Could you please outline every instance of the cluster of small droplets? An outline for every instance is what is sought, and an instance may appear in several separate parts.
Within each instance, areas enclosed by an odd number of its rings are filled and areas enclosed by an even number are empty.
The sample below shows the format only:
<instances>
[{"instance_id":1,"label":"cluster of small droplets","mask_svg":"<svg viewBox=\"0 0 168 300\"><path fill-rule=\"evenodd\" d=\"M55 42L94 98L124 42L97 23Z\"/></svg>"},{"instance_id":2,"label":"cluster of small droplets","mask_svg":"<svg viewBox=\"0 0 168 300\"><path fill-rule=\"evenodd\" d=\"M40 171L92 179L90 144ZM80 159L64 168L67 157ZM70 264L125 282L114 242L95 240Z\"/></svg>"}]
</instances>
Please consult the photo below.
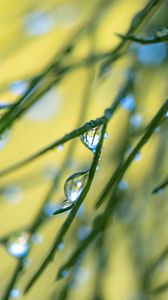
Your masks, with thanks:
<instances>
[{"instance_id":1,"label":"cluster of small droplets","mask_svg":"<svg viewBox=\"0 0 168 300\"><path fill-rule=\"evenodd\" d=\"M17 234L15 235L10 237L8 241L6 246L7 248L8 253L12 256L17 258L21 258L25 257L28 253L30 248L29 241L29 234L27 232L23 232L19 234Z\"/></svg>"}]
</instances>

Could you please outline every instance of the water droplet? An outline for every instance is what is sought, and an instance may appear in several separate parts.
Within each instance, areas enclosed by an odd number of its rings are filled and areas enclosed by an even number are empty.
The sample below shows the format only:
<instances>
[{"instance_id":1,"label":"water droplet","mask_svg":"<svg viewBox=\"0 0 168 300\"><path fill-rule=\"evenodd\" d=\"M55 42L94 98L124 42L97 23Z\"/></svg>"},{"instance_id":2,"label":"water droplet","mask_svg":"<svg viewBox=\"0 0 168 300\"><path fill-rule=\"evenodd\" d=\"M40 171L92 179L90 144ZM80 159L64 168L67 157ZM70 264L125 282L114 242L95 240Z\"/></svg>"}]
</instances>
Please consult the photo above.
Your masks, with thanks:
<instances>
[{"instance_id":1,"label":"water droplet","mask_svg":"<svg viewBox=\"0 0 168 300\"><path fill-rule=\"evenodd\" d=\"M72 208L73 205L71 201L67 199L65 201L64 199L61 203L57 204L57 208L56 209L53 213L54 215L62 213Z\"/></svg>"},{"instance_id":2,"label":"water droplet","mask_svg":"<svg viewBox=\"0 0 168 300\"><path fill-rule=\"evenodd\" d=\"M106 109L104 113L105 117L108 119L110 119L112 115L112 113L111 109Z\"/></svg>"},{"instance_id":3,"label":"water droplet","mask_svg":"<svg viewBox=\"0 0 168 300\"><path fill-rule=\"evenodd\" d=\"M10 186L6 186L2 191L2 195L5 200L6 201L11 204L13 204L17 203L21 201L23 197L23 192L21 188L19 186L15 185L8 185Z\"/></svg>"},{"instance_id":4,"label":"water droplet","mask_svg":"<svg viewBox=\"0 0 168 300\"><path fill-rule=\"evenodd\" d=\"M118 183L118 188L123 191L127 189L128 187L128 183L126 181L122 180Z\"/></svg>"},{"instance_id":5,"label":"water droplet","mask_svg":"<svg viewBox=\"0 0 168 300\"><path fill-rule=\"evenodd\" d=\"M107 139L108 137L108 133L106 131L104 134L104 139Z\"/></svg>"},{"instance_id":6,"label":"water droplet","mask_svg":"<svg viewBox=\"0 0 168 300\"><path fill-rule=\"evenodd\" d=\"M54 212L58 209L58 204L54 202L48 202L44 207L44 214L47 216L52 216Z\"/></svg>"},{"instance_id":7,"label":"water droplet","mask_svg":"<svg viewBox=\"0 0 168 300\"><path fill-rule=\"evenodd\" d=\"M165 115L166 118L168 118L168 110Z\"/></svg>"},{"instance_id":8,"label":"water droplet","mask_svg":"<svg viewBox=\"0 0 168 300\"><path fill-rule=\"evenodd\" d=\"M126 110L130 112L131 112L133 111L135 107L135 103L134 96L131 94L129 94L125 96L121 101L121 107Z\"/></svg>"},{"instance_id":9,"label":"water droplet","mask_svg":"<svg viewBox=\"0 0 168 300\"><path fill-rule=\"evenodd\" d=\"M23 80L17 80L19 81L15 81L9 84L9 88L11 92L12 93L17 96L20 96L25 93L28 88L28 82L27 82Z\"/></svg>"},{"instance_id":10,"label":"water droplet","mask_svg":"<svg viewBox=\"0 0 168 300\"><path fill-rule=\"evenodd\" d=\"M86 132L81 135L80 134L80 138L84 145L88 148L93 152L95 152L101 136L102 126L98 126L98 127L92 129Z\"/></svg>"},{"instance_id":11,"label":"water droplet","mask_svg":"<svg viewBox=\"0 0 168 300\"><path fill-rule=\"evenodd\" d=\"M48 121L49 119L54 117L59 111L61 103L60 100L60 96L58 90L52 89L51 90L47 92L35 103L28 109L25 115L25 117L29 120L33 122L41 122Z\"/></svg>"},{"instance_id":12,"label":"water droplet","mask_svg":"<svg viewBox=\"0 0 168 300\"><path fill-rule=\"evenodd\" d=\"M155 133L159 133L160 131L160 126L157 126L155 129Z\"/></svg>"},{"instance_id":13,"label":"water droplet","mask_svg":"<svg viewBox=\"0 0 168 300\"><path fill-rule=\"evenodd\" d=\"M39 36L51 31L54 25L54 19L52 15L47 12L43 11L32 11L26 15L23 21L23 25L26 33L31 36Z\"/></svg>"},{"instance_id":14,"label":"water droplet","mask_svg":"<svg viewBox=\"0 0 168 300\"><path fill-rule=\"evenodd\" d=\"M84 204L82 204L79 208L77 213L76 216L80 218L80 217L84 215Z\"/></svg>"},{"instance_id":15,"label":"water droplet","mask_svg":"<svg viewBox=\"0 0 168 300\"><path fill-rule=\"evenodd\" d=\"M36 234L36 233L32 235L31 239L32 243L36 244L40 244L43 240L43 236L39 234Z\"/></svg>"},{"instance_id":16,"label":"water droplet","mask_svg":"<svg viewBox=\"0 0 168 300\"><path fill-rule=\"evenodd\" d=\"M77 232L77 236L80 241L84 240L86 238L90 231L90 227L88 226L82 226L78 228Z\"/></svg>"},{"instance_id":17,"label":"water droplet","mask_svg":"<svg viewBox=\"0 0 168 300\"><path fill-rule=\"evenodd\" d=\"M134 161L140 161L141 157L141 154L139 152L135 154L137 155L134 156Z\"/></svg>"},{"instance_id":18,"label":"water droplet","mask_svg":"<svg viewBox=\"0 0 168 300\"><path fill-rule=\"evenodd\" d=\"M140 126L142 122L142 116L138 114L133 114L130 118L130 124L134 127L136 128Z\"/></svg>"},{"instance_id":19,"label":"water droplet","mask_svg":"<svg viewBox=\"0 0 168 300\"><path fill-rule=\"evenodd\" d=\"M9 139L10 133L10 132L8 129L4 131L0 136L0 150L4 148L7 143Z\"/></svg>"},{"instance_id":20,"label":"water droplet","mask_svg":"<svg viewBox=\"0 0 168 300\"><path fill-rule=\"evenodd\" d=\"M57 8L53 12L53 16L55 21L55 25L58 27L66 27L73 26L79 19L80 13L79 8L80 7L75 4L69 3L68 4L64 4L57 6Z\"/></svg>"},{"instance_id":21,"label":"water droplet","mask_svg":"<svg viewBox=\"0 0 168 300\"><path fill-rule=\"evenodd\" d=\"M30 247L29 246L28 242L29 236L29 234L25 232L23 232L23 233L15 235L16 236L11 236L7 243L7 250L10 255L15 257L17 258L21 258L27 255L28 252Z\"/></svg>"},{"instance_id":22,"label":"water droplet","mask_svg":"<svg viewBox=\"0 0 168 300\"><path fill-rule=\"evenodd\" d=\"M161 44L143 45L139 45L137 53L138 59L142 64L147 65L156 65L161 63L165 58L167 54L167 49L165 44L163 43L159 43Z\"/></svg>"},{"instance_id":23,"label":"water droplet","mask_svg":"<svg viewBox=\"0 0 168 300\"><path fill-rule=\"evenodd\" d=\"M58 173L58 168L57 170L56 166L50 165L46 165L48 166L44 166L44 168L42 170L42 175L45 179L49 180L53 180L57 173Z\"/></svg>"},{"instance_id":24,"label":"water droplet","mask_svg":"<svg viewBox=\"0 0 168 300\"><path fill-rule=\"evenodd\" d=\"M68 271L64 269L65 270L62 270L59 274L59 278L64 278L68 276Z\"/></svg>"},{"instance_id":25,"label":"water droplet","mask_svg":"<svg viewBox=\"0 0 168 300\"><path fill-rule=\"evenodd\" d=\"M21 296L20 290L15 288L16 289L12 289L10 293L10 297L13 298L17 299L18 298Z\"/></svg>"},{"instance_id":26,"label":"water droplet","mask_svg":"<svg viewBox=\"0 0 168 300\"><path fill-rule=\"evenodd\" d=\"M60 243L57 247L58 250L61 251L64 249L64 243L62 243L64 242Z\"/></svg>"},{"instance_id":27,"label":"water droplet","mask_svg":"<svg viewBox=\"0 0 168 300\"><path fill-rule=\"evenodd\" d=\"M64 145L58 145L56 148L57 150L62 151L64 149Z\"/></svg>"},{"instance_id":28,"label":"water droplet","mask_svg":"<svg viewBox=\"0 0 168 300\"><path fill-rule=\"evenodd\" d=\"M97 163L96 170L97 172L100 168L100 165L98 164Z\"/></svg>"},{"instance_id":29,"label":"water droplet","mask_svg":"<svg viewBox=\"0 0 168 300\"><path fill-rule=\"evenodd\" d=\"M64 191L65 195L69 201L73 202L77 200L79 200L78 199L85 187L87 183L88 179L88 171L83 171L85 172L79 172L74 174L69 177L68 178L65 183L64 187Z\"/></svg>"},{"instance_id":30,"label":"water droplet","mask_svg":"<svg viewBox=\"0 0 168 300\"><path fill-rule=\"evenodd\" d=\"M23 260L24 267L29 267L27 266L31 265L32 261L33 260L29 257L25 257Z\"/></svg>"},{"instance_id":31,"label":"water droplet","mask_svg":"<svg viewBox=\"0 0 168 300\"><path fill-rule=\"evenodd\" d=\"M163 37L168 35L168 28L162 27L158 29L156 33L156 36L159 37Z\"/></svg>"}]
</instances>

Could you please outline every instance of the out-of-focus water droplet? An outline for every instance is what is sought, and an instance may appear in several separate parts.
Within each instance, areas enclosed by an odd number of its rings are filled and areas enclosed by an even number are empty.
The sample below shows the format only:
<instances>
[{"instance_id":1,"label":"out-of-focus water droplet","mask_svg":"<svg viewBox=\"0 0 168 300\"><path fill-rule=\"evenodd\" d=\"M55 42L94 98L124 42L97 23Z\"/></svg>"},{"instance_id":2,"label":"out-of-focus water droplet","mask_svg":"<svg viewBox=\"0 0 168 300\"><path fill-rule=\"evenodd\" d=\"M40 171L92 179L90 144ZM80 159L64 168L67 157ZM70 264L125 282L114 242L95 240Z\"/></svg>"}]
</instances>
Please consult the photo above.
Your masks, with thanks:
<instances>
[{"instance_id":1,"label":"out-of-focus water droplet","mask_svg":"<svg viewBox=\"0 0 168 300\"><path fill-rule=\"evenodd\" d=\"M118 183L118 188L123 191L127 189L128 187L128 183L126 181L122 180Z\"/></svg>"},{"instance_id":2,"label":"out-of-focus water droplet","mask_svg":"<svg viewBox=\"0 0 168 300\"><path fill-rule=\"evenodd\" d=\"M69 3L67 4L63 4L58 6L53 12L53 16L55 21L55 25L58 27L66 27L73 26L78 20L80 16L79 6L78 8L78 6L74 4L69 4Z\"/></svg>"},{"instance_id":3,"label":"out-of-focus water droplet","mask_svg":"<svg viewBox=\"0 0 168 300\"><path fill-rule=\"evenodd\" d=\"M147 65L156 65L161 63L166 57L167 53L167 49L165 44L163 43L158 43L160 44L144 45L140 45L138 48L137 53L138 59L142 64Z\"/></svg>"},{"instance_id":4,"label":"out-of-focus water droplet","mask_svg":"<svg viewBox=\"0 0 168 300\"><path fill-rule=\"evenodd\" d=\"M91 274L91 272L85 267L79 267L77 270L76 274L75 275L75 289L81 288L79 287L86 282L89 278Z\"/></svg>"},{"instance_id":5,"label":"out-of-focus water droplet","mask_svg":"<svg viewBox=\"0 0 168 300\"><path fill-rule=\"evenodd\" d=\"M120 104L122 108L130 112L132 112L134 110L135 106L135 100L133 95L131 94L126 95L121 101L121 104Z\"/></svg>"},{"instance_id":6,"label":"out-of-focus water droplet","mask_svg":"<svg viewBox=\"0 0 168 300\"><path fill-rule=\"evenodd\" d=\"M110 109L106 109L104 113L105 117L108 119L110 119L112 115L112 110Z\"/></svg>"},{"instance_id":7,"label":"out-of-focus water droplet","mask_svg":"<svg viewBox=\"0 0 168 300\"><path fill-rule=\"evenodd\" d=\"M62 243L64 242L60 243L57 247L58 250L61 251L64 249L64 243Z\"/></svg>"},{"instance_id":8,"label":"out-of-focus water droplet","mask_svg":"<svg viewBox=\"0 0 168 300\"><path fill-rule=\"evenodd\" d=\"M77 212L76 216L80 218L80 217L84 215L85 209L84 208L84 204L82 204L79 208Z\"/></svg>"},{"instance_id":9,"label":"out-of-focus water droplet","mask_svg":"<svg viewBox=\"0 0 168 300\"><path fill-rule=\"evenodd\" d=\"M56 148L57 150L62 151L64 149L64 145L60 144L62 145L58 145Z\"/></svg>"},{"instance_id":10,"label":"out-of-focus water droplet","mask_svg":"<svg viewBox=\"0 0 168 300\"><path fill-rule=\"evenodd\" d=\"M97 163L96 170L97 172L100 168L100 165L98 164Z\"/></svg>"},{"instance_id":11,"label":"out-of-focus water droplet","mask_svg":"<svg viewBox=\"0 0 168 300\"><path fill-rule=\"evenodd\" d=\"M10 297L15 299L20 298L21 295L20 290L15 288L16 289L12 289L10 293Z\"/></svg>"},{"instance_id":12,"label":"out-of-focus water droplet","mask_svg":"<svg viewBox=\"0 0 168 300\"><path fill-rule=\"evenodd\" d=\"M38 234L34 233L31 238L32 243L35 244L40 244L43 240L43 236L40 234Z\"/></svg>"},{"instance_id":13,"label":"out-of-focus water droplet","mask_svg":"<svg viewBox=\"0 0 168 300\"><path fill-rule=\"evenodd\" d=\"M24 267L28 267L30 264L31 266L32 260L30 257L25 257L23 260L23 263Z\"/></svg>"},{"instance_id":14,"label":"out-of-focus water droplet","mask_svg":"<svg viewBox=\"0 0 168 300\"><path fill-rule=\"evenodd\" d=\"M140 161L141 157L141 155L139 151L137 154L136 152L136 155L134 157L134 161Z\"/></svg>"},{"instance_id":15,"label":"out-of-focus water droplet","mask_svg":"<svg viewBox=\"0 0 168 300\"><path fill-rule=\"evenodd\" d=\"M58 204L54 202L50 202L46 203L43 210L45 215L48 216L52 216L54 212L58 209Z\"/></svg>"},{"instance_id":16,"label":"out-of-focus water droplet","mask_svg":"<svg viewBox=\"0 0 168 300\"><path fill-rule=\"evenodd\" d=\"M166 118L168 118L168 110L165 115Z\"/></svg>"},{"instance_id":17,"label":"out-of-focus water droplet","mask_svg":"<svg viewBox=\"0 0 168 300\"><path fill-rule=\"evenodd\" d=\"M83 144L93 152L95 152L100 139L102 130L102 126L98 126L98 127L92 129L86 132L81 135L80 134L80 138Z\"/></svg>"},{"instance_id":18,"label":"out-of-focus water droplet","mask_svg":"<svg viewBox=\"0 0 168 300\"><path fill-rule=\"evenodd\" d=\"M2 195L6 202L10 203L11 204L15 204L21 201L23 197L23 192L21 188L22 187L20 187L16 185L9 185L5 187L2 191Z\"/></svg>"},{"instance_id":19,"label":"out-of-focus water droplet","mask_svg":"<svg viewBox=\"0 0 168 300\"><path fill-rule=\"evenodd\" d=\"M34 122L37 122L46 121L49 119L54 117L58 112L60 108L60 97L58 91L54 90L56 89L52 89L49 91L43 96L35 103L28 109L25 115L26 118Z\"/></svg>"},{"instance_id":20,"label":"out-of-focus water droplet","mask_svg":"<svg viewBox=\"0 0 168 300\"><path fill-rule=\"evenodd\" d=\"M88 181L88 171L83 171L85 172L79 172L74 174L69 177L68 178L65 183L64 187L64 191L65 195L69 201L70 200L72 202L77 201L79 197L84 189Z\"/></svg>"},{"instance_id":21,"label":"out-of-focus water droplet","mask_svg":"<svg viewBox=\"0 0 168 300\"><path fill-rule=\"evenodd\" d=\"M24 29L27 35L32 36L39 36L47 33L53 29L54 24L54 20L53 15L47 12L43 11L31 11L33 12L29 12L26 16L25 14L23 22Z\"/></svg>"},{"instance_id":22,"label":"out-of-focus water droplet","mask_svg":"<svg viewBox=\"0 0 168 300\"><path fill-rule=\"evenodd\" d=\"M59 274L59 278L64 278L68 276L68 271L64 269L65 270L62 270Z\"/></svg>"},{"instance_id":23,"label":"out-of-focus water droplet","mask_svg":"<svg viewBox=\"0 0 168 300\"><path fill-rule=\"evenodd\" d=\"M108 133L106 131L104 134L104 139L107 139L108 137Z\"/></svg>"},{"instance_id":24,"label":"out-of-focus water droplet","mask_svg":"<svg viewBox=\"0 0 168 300\"><path fill-rule=\"evenodd\" d=\"M28 88L28 82L23 80L19 80L17 81L11 82L8 86L11 93L17 96L20 96L25 93Z\"/></svg>"},{"instance_id":25,"label":"out-of-focus water droplet","mask_svg":"<svg viewBox=\"0 0 168 300\"><path fill-rule=\"evenodd\" d=\"M42 175L45 179L49 180L53 180L53 179L56 175L58 172L58 170L56 166L50 165L46 165L48 166L44 166L44 168L42 170Z\"/></svg>"},{"instance_id":26,"label":"out-of-focus water droplet","mask_svg":"<svg viewBox=\"0 0 168 300\"><path fill-rule=\"evenodd\" d=\"M142 116L138 114L134 114L130 116L130 123L133 127L138 128L142 123Z\"/></svg>"},{"instance_id":27,"label":"out-of-focus water droplet","mask_svg":"<svg viewBox=\"0 0 168 300\"><path fill-rule=\"evenodd\" d=\"M163 37L168 35L168 28L164 27L162 27L158 29L156 33L156 36L159 37Z\"/></svg>"},{"instance_id":28,"label":"out-of-focus water droplet","mask_svg":"<svg viewBox=\"0 0 168 300\"><path fill-rule=\"evenodd\" d=\"M17 258L21 258L27 255L30 247L28 242L29 238L29 234L25 232L23 232L23 233L12 236L11 237L8 241L7 244L7 250L10 255Z\"/></svg>"},{"instance_id":29,"label":"out-of-focus water droplet","mask_svg":"<svg viewBox=\"0 0 168 300\"><path fill-rule=\"evenodd\" d=\"M0 136L0 150L4 148L8 142L9 140L10 135L10 131L8 129L4 131Z\"/></svg>"},{"instance_id":30,"label":"out-of-focus water droplet","mask_svg":"<svg viewBox=\"0 0 168 300\"><path fill-rule=\"evenodd\" d=\"M78 228L77 231L77 236L80 241L84 240L86 238L90 231L90 227L88 226L82 226Z\"/></svg>"},{"instance_id":31,"label":"out-of-focus water droplet","mask_svg":"<svg viewBox=\"0 0 168 300\"><path fill-rule=\"evenodd\" d=\"M160 131L160 126L157 126L155 129L155 133L159 133Z\"/></svg>"}]
</instances>

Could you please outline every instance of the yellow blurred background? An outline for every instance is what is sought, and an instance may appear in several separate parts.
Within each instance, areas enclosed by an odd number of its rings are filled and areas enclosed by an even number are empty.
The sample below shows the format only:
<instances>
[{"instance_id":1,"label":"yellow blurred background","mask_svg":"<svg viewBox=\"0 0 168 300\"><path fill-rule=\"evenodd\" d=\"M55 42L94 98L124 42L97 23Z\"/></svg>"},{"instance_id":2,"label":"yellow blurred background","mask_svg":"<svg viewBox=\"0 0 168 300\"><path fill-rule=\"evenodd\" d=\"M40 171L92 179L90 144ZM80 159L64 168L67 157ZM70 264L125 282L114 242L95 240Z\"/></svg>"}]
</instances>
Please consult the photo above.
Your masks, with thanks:
<instances>
[{"instance_id":1,"label":"yellow blurred background","mask_svg":"<svg viewBox=\"0 0 168 300\"><path fill-rule=\"evenodd\" d=\"M167 58L167 43L162 44L144 50L145 46L132 45L125 55L113 64L108 75L98 79L99 64L79 68L67 74L43 96L9 129L8 141L0 148L0 165L3 169L23 159L59 138L76 127L85 96L89 98L83 123L102 115L104 109L110 105L124 83L127 71L136 63L134 86L132 93L135 103L135 109L133 113L127 107L121 106L108 125L108 139L104 141L104 148L100 163L100 168L96 173L92 186L84 202L82 216L76 217L64 240L64 248L56 254L55 258L41 275L27 295L11 294L10 299L15 298L26 300L56 300L61 287L66 283L66 277L54 284L53 280L59 267L68 257L80 240L80 228L88 229L95 215L93 206L100 192L118 163L117 158L129 125L136 134L128 138L131 148L139 139L138 128L145 128L166 98L167 94L168 63ZM123 201L117 208L113 219L104 236L104 246L107 263L100 274L96 263L100 260L101 253L97 250L96 244L88 249L76 276L75 283L71 288L67 299L98 300L94 296L99 275L101 284L101 299L120 300L168 299L168 291L156 295L144 295L141 289L141 272L167 245L167 220L168 206L166 189L155 195L151 195L152 189L166 177L167 167L167 127L162 123L126 173L119 187ZM41 72L60 51L78 29L92 19L99 7L101 1L95 0L76 1L40 0L0 0L0 7L0 103L13 103L26 90L30 79ZM53 177L61 168L65 156L69 148L67 142L63 147L59 147L49 152L40 158L8 175L0 178L0 237L4 237L18 229L27 227L32 223L52 182ZM121 41L115 34L126 32L134 15L143 8L147 1L123 0L104 1L95 27L91 32L87 31L77 40L74 50L65 61L74 63L92 53L109 51ZM15 284L15 288L21 291L48 250L57 232L68 214L50 216L49 221L40 228L37 239L31 247L28 263ZM74 152L59 183L51 202L57 203L64 199L63 186L68 176L90 165L92 155L77 137ZM0 244L0 300L3 296L16 264L16 260L9 255L5 246ZM165 12L168 7L164 2L144 28L143 35L153 36L159 26L167 26ZM152 288L166 281L168 273L168 262L165 258L164 264L158 267L152 282ZM90 89L88 97L85 92Z\"/></svg>"}]
</instances>

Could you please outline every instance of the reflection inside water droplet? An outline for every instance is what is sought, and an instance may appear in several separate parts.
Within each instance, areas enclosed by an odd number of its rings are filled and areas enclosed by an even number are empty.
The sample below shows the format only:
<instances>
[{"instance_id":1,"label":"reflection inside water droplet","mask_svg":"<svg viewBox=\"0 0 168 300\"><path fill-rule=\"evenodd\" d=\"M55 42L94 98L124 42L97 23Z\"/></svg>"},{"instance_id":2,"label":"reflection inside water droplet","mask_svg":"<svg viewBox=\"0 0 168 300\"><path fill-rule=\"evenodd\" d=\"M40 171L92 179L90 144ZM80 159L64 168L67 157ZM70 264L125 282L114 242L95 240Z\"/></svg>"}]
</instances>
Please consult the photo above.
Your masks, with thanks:
<instances>
[{"instance_id":1,"label":"reflection inside water droplet","mask_svg":"<svg viewBox=\"0 0 168 300\"><path fill-rule=\"evenodd\" d=\"M85 187L87 183L88 179L88 171L84 171L86 172L82 172L76 173L70 176L66 181L64 187L64 191L65 195L69 201L73 202L77 200L79 200L78 199Z\"/></svg>"},{"instance_id":2,"label":"reflection inside water droplet","mask_svg":"<svg viewBox=\"0 0 168 300\"><path fill-rule=\"evenodd\" d=\"M83 144L93 152L95 152L101 136L102 126L98 126L98 127L92 129L86 132L81 135L80 134L80 138Z\"/></svg>"}]
</instances>

